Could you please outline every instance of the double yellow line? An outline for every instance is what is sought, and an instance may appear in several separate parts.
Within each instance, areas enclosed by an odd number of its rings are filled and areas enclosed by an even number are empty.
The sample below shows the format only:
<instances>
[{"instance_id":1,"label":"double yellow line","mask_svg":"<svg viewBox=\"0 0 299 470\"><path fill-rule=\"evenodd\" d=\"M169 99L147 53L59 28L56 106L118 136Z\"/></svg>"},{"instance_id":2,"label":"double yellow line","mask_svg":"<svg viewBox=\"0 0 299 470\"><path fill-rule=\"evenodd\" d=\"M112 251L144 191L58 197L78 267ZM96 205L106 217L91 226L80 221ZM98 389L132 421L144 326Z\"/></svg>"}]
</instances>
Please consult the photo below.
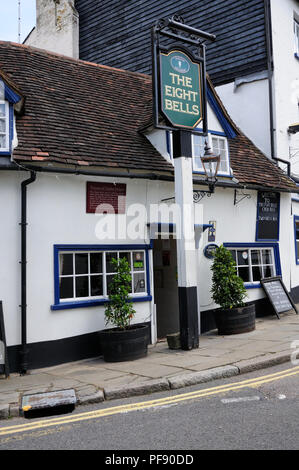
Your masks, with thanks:
<instances>
[{"instance_id":1,"label":"double yellow line","mask_svg":"<svg viewBox=\"0 0 299 470\"><path fill-rule=\"evenodd\" d=\"M14 426L0 427L0 437L11 434L35 430L52 426L60 426L66 424L109 416L117 414L170 405L189 400L193 400L198 398L207 397L238 390L245 388L255 388L268 383L294 376L299 374L299 366L284 371L266 375L261 377L246 380L196 391L158 399L111 407L93 411L44 420L42 420Z\"/></svg>"}]
</instances>

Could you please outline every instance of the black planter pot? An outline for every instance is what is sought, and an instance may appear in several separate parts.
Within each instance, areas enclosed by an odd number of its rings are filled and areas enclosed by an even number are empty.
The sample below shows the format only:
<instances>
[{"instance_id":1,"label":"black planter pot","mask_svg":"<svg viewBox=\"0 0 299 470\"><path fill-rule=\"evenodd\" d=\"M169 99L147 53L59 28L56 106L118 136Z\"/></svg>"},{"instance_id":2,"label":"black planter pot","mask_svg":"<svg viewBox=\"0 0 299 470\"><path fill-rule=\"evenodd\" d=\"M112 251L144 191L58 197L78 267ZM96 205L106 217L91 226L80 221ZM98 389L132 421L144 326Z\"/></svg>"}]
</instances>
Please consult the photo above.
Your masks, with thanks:
<instances>
[{"instance_id":1,"label":"black planter pot","mask_svg":"<svg viewBox=\"0 0 299 470\"><path fill-rule=\"evenodd\" d=\"M244 307L242 307L224 310L219 309L214 311L214 316L219 335L230 335L243 333L253 331L255 328L255 304L249 304Z\"/></svg>"},{"instance_id":2,"label":"black planter pot","mask_svg":"<svg viewBox=\"0 0 299 470\"><path fill-rule=\"evenodd\" d=\"M146 356L149 339L148 325L133 325L125 330L115 329L117 328L101 331L100 338L104 360L108 362L120 362L138 359Z\"/></svg>"}]
</instances>

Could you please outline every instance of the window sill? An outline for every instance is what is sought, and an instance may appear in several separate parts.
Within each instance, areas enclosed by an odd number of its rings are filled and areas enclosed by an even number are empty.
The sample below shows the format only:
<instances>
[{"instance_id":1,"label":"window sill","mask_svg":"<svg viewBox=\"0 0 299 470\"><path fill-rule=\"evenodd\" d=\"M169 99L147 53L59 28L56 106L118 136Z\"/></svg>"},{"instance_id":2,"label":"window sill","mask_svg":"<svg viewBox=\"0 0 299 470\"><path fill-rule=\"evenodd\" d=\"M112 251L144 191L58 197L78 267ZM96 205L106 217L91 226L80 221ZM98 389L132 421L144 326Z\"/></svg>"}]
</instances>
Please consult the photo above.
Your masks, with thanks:
<instances>
[{"instance_id":1,"label":"window sill","mask_svg":"<svg viewBox=\"0 0 299 470\"><path fill-rule=\"evenodd\" d=\"M57 304L51 305L51 310L60 310L78 308L83 308L88 307L99 306L107 304L110 301L107 299L102 299L98 300L88 300L80 301L66 302L62 302ZM144 302L153 300L151 295L144 295L146 296L135 297L130 300L134 303L137 302Z\"/></svg>"},{"instance_id":2,"label":"window sill","mask_svg":"<svg viewBox=\"0 0 299 470\"><path fill-rule=\"evenodd\" d=\"M255 283L257 284L251 283L244 283L245 290L246 289L255 289L260 288L262 287L260 283Z\"/></svg>"}]
</instances>

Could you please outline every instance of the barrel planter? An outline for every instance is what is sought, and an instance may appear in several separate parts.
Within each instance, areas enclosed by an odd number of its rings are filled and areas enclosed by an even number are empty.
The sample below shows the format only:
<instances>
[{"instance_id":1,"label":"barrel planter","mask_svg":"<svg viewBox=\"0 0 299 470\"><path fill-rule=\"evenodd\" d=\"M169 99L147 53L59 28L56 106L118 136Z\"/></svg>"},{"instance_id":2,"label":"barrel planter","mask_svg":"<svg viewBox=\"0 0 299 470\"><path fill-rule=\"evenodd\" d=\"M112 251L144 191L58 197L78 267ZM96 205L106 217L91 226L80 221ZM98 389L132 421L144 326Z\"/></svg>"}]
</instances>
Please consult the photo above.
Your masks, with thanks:
<instances>
[{"instance_id":1,"label":"barrel planter","mask_svg":"<svg viewBox=\"0 0 299 470\"><path fill-rule=\"evenodd\" d=\"M124 330L117 328L102 331L100 334L100 338L103 356L106 362L120 362L134 360L147 356L147 351L149 339L149 334L148 325L131 325L128 329Z\"/></svg>"},{"instance_id":2,"label":"barrel planter","mask_svg":"<svg viewBox=\"0 0 299 470\"><path fill-rule=\"evenodd\" d=\"M252 331L255 329L255 304L249 304L243 307L228 309L227 310L221 309L214 311L214 317L216 325L218 329L218 335L228 335L239 334Z\"/></svg>"}]
</instances>

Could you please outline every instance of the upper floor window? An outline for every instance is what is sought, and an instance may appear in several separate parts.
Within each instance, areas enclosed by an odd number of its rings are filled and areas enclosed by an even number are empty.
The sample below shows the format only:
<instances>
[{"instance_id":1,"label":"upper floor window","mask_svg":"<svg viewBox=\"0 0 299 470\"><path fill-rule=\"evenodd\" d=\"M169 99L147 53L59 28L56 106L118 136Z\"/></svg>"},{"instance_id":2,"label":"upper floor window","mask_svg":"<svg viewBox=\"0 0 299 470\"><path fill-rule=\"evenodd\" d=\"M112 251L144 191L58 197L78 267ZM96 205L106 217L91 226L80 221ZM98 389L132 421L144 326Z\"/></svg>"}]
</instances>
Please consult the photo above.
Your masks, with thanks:
<instances>
[{"instance_id":1,"label":"upper floor window","mask_svg":"<svg viewBox=\"0 0 299 470\"><path fill-rule=\"evenodd\" d=\"M295 18L294 20L294 50L295 54L299 57L299 23Z\"/></svg>"},{"instance_id":2,"label":"upper floor window","mask_svg":"<svg viewBox=\"0 0 299 470\"><path fill-rule=\"evenodd\" d=\"M9 135L9 107L8 102L1 100L0 101L0 152L7 151L9 151L10 146Z\"/></svg>"},{"instance_id":3,"label":"upper floor window","mask_svg":"<svg viewBox=\"0 0 299 470\"><path fill-rule=\"evenodd\" d=\"M206 137L197 135L193 135L193 170L199 172L205 172L202 165L201 158L204 154L205 142L208 137L209 140L209 145L214 153L220 154L220 164L218 172L219 175L229 175L230 173L229 158L228 145L226 137L210 134Z\"/></svg>"}]
</instances>

